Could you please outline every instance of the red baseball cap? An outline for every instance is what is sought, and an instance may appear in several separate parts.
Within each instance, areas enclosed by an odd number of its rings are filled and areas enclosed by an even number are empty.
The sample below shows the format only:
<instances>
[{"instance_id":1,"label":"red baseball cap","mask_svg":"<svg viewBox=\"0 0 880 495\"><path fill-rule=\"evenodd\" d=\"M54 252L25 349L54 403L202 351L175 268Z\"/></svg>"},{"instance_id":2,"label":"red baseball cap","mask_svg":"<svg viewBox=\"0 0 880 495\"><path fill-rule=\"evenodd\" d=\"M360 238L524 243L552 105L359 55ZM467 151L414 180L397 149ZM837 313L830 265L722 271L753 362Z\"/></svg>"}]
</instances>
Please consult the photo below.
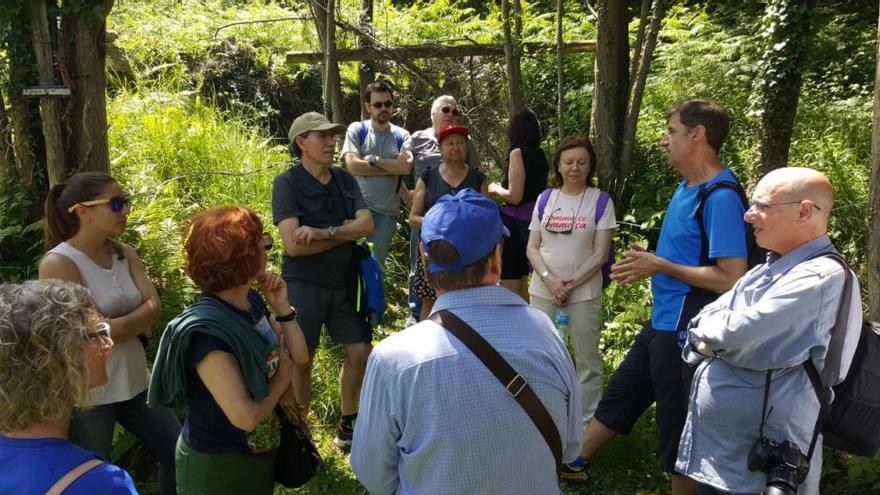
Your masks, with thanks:
<instances>
[{"instance_id":1,"label":"red baseball cap","mask_svg":"<svg viewBox=\"0 0 880 495\"><path fill-rule=\"evenodd\" d=\"M469 131L467 127L456 125L447 125L440 129L439 133L437 135L438 144L444 140L447 136L454 134L458 134L468 138L469 134Z\"/></svg>"}]
</instances>

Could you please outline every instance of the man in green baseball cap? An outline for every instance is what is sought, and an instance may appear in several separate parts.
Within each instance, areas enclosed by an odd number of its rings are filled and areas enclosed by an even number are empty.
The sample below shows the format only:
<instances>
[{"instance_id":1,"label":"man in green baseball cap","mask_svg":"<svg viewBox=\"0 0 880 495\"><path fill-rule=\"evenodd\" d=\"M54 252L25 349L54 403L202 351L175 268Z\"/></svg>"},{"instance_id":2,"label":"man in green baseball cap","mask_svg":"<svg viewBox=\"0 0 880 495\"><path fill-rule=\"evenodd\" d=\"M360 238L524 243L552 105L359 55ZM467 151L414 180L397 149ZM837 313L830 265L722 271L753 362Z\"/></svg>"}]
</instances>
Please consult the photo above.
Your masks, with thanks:
<instances>
[{"instance_id":1,"label":"man in green baseball cap","mask_svg":"<svg viewBox=\"0 0 880 495\"><path fill-rule=\"evenodd\" d=\"M278 227L284 247L282 276L287 283L289 299L305 337L312 358L318 346L321 328L326 325L329 335L335 342L344 344L346 354L340 379L342 420L334 443L345 450L350 445L357 412L361 383L372 347L371 327L357 311L354 292L347 289L354 276L354 250L356 240L373 233L374 227L372 216L365 203L357 182L346 170L333 165L336 148L336 136L345 132L345 126L331 122L318 112L307 112L294 120L288 132L296 164L274 179L272 201L273 221ZM311 375L312 359L307 364L295 369L293 383L296 400L306 410L311 396Z\"/></svg>"}]
</instances>

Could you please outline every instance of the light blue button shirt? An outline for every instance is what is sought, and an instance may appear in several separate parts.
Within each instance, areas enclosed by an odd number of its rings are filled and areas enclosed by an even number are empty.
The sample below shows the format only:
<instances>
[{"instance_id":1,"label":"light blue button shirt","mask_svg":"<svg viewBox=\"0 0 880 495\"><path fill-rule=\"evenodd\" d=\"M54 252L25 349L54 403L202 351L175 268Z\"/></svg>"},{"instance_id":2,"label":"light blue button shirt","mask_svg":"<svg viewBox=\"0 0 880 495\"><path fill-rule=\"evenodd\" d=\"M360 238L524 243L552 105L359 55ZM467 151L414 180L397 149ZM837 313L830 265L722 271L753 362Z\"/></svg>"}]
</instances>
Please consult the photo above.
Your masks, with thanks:
<instances>
[{"instance_id":1,"label":"light blue button shirt","mask_svg":"<svg viewBox=\"0 0 880 495\"><path fill-rule=\"evenodd\" d=\"M362 390L359 418L356 424L350 461L359 481L373 494L560 494L552 453L531 419L497 379L457 338L432 321L425 321L380 341L370 356ZM506 289L494 285L446 292L436 300L434 310L450 309L482 335L529 383L549 412L561 435L564 460L573 460L579 453L583 431L580 412L580 392L571 358L546 314L528 307L523 300Z\"/></svg>"},{"instance_id":2,"label":"light blue button shirt","mask_svg":"<svg viewBox=\"0 0 880 495\"><path fill-rule=\"evenodd\" d=\"M687 421L682 435L676 469L698 481L733 493L760 493L766 485L766 473L747 470L747 455L759 435L766 370L773 370L768 403L769 414L764 429L764 436L776 441L789 440L797 443L802 453L807 454L819 410L819 402L802 364L810 357L821 374L832 329L836 320L844 282L844 272L837 262L826 257L809 259L834 249L827 235L804 244L782 257L770 255L768 264L757 266L742 277L732 289L706 307L692 320L688 344L683 351L683 357L689 364L698 365L692 385ZM848 324L838 382L845 376L855 351L862 322L862 308L858 282L854 276ZM817 494L822 465L821 435L807 477L797 492L802 495ZM693 350L695 341L702 341L717 354L717 358L707 358Z\"/></svg>"}]
</instances>

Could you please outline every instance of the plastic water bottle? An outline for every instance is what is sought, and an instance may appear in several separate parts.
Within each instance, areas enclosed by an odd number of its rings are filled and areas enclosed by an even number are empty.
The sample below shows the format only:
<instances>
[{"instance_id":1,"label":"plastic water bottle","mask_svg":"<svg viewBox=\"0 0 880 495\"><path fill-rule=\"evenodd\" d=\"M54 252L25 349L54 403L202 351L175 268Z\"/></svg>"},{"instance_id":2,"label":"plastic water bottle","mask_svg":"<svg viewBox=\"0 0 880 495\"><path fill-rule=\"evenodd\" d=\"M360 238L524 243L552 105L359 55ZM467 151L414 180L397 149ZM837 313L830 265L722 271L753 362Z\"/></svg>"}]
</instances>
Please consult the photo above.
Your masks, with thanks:
<instances>
[{"instance_id":1,"label":"plastic water bottle","mask_svg":"<svg viewBox=\"0 0 880 495\"><path fill-rule=\"evenodd\" d=\"M554 320L555 325L558 330L563 333L568 331L569 323L569 315L566 311L562 310L558 310L555 315Z\"/></svg>"}]
</instances>

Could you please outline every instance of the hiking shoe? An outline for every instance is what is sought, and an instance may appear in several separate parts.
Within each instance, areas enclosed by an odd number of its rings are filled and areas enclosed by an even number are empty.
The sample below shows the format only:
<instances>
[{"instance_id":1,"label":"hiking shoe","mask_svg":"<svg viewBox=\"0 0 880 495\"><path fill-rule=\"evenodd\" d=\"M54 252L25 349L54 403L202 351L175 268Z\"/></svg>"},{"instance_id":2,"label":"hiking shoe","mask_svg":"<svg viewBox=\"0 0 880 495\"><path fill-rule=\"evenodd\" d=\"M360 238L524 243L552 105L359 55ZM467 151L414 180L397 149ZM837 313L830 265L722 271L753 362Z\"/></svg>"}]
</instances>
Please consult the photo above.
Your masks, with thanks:
<instances>
[{"instance_id":1,"label":"hiking shoe","mask_svg":"<svg viewBox=\"0 0 880 495\"><path fill-rule=\"evenodd\" d=\"M559 476L563 482L575 484L582 484L586 482L588 478L588 468L586 460L579 456L576 460L569 463L563 463L560 469Z\"/></svg>"},{"instance_id":2,"label":"hiking shoe","mask_svg":"<svg viewBox=\"0 0 880 495\"><path fill-rule=\"evenodd\" d=\"M341 424L340 425L336 435L333 440L334 445L346 453L350 451L352 443L353 433L353 427Z\"/></svg>"}]
</instances>

